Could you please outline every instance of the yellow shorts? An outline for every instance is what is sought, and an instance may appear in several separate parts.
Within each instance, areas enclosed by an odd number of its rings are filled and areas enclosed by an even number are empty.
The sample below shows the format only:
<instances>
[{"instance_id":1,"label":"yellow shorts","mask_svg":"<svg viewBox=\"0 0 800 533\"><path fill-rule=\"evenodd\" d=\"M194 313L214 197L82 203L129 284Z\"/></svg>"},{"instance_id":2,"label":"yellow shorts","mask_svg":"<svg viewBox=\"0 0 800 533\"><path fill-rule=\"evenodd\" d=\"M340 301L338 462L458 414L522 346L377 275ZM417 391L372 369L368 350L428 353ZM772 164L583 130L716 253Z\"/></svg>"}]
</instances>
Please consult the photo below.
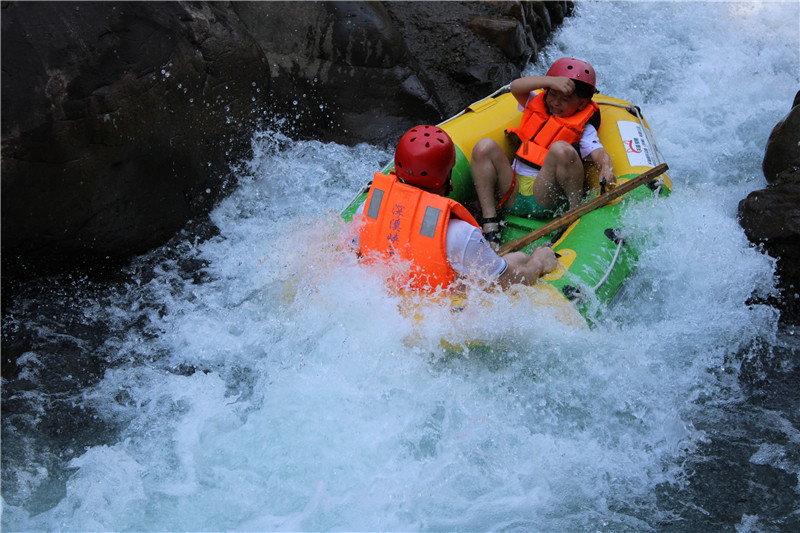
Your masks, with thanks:
<instances>
[{"instance_id":1,"label":"yellow shorts","mask_svg":"<svg viewBox=\"0 0 800 533\"><path fill-rule=\"evenodd\" d=\"M516 175L519 185L519 193L513 205L507 207L507 213L512 215L529 218L554 218L556 215L567 211L569 206L568 199L565 197L559 199L553 206L547 207L541 206L535 199L533 193L533 187L536 177L518 174Z\"/></svg>"}]
</instances>

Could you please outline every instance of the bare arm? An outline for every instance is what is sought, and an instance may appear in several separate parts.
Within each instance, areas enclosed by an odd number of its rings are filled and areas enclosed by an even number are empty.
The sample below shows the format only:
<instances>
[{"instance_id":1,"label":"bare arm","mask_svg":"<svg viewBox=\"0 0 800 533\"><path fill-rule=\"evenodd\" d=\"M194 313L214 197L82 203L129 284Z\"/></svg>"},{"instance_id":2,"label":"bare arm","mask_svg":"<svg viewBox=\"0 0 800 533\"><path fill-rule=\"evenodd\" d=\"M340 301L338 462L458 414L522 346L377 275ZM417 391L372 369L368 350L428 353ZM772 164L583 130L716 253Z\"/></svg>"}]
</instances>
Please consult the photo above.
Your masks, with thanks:
<instances>
[{"instance_id":1,"label":"bare arm","mask_svg":"<svg viewBox=\"0 0 800 533\"><path fill-rule=\"evenodd\" d=\"M612 186L616 185L616 178L613 172L612 160L610 156L604 148L597 148L589 154L589 156L599 170L599 181L605 179L607 184Z\"/></svg>"},{"instance_id":2,"label":"bare arm","mask_svg":"<svg viewBox=\"0 0 800 533\"><path fill-rule=\"evenodd\" d=\"M508 254L504 257L508 264L508 268L497 280L498 283L504 290L514 284L521 283L528 285L534 284L543 275L555 269L558 263L552 250L548 247L540 247L535 250L531 256L521 252L516 252Z\"/></svg>"},{"instance_id":3,"label":"bare arm","mask_svg":"<svg viewBox=\"0 0 800 533\"><path fill-rule=\"evenodd\" d=\"M560 91L567 95L572 94L575 89L575 85L574 81L566 77L552 76L526 76L528 77L519 78L513 81L510 86L511 91L521 106L525 107L530 92L539 89L548 88Z\"/></svg>"}]
</instances>

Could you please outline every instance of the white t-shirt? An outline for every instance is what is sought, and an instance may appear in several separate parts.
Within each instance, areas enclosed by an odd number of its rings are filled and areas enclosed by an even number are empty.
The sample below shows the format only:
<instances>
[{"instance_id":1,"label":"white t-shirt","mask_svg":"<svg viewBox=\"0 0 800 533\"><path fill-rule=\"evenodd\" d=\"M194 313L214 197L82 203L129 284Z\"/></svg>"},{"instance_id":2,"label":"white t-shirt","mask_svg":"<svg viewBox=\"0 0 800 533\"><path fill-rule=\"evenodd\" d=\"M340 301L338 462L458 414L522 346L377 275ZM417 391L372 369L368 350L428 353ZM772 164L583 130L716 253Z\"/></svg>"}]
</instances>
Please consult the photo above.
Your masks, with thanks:
<instances>
[{"instance_id":1,"label":"white t-shirt","mask_svg":"<svg viewBox=\"0 0 800 533\"><path fill-rule=\"evenodd\" d=\"M586 159L593 151L599 148L603 148L598 135L597 129L590 123L585 125L579 145L579 151L581 159ZM539 170L532 167L519 159L515 159L513 165L517 173L526 176L536 177ZM537 95L532 91L529 96L527 103ZM518 110L524 111L524 107L518 104Z\"/></svg>"},{"instance_id":2,"label":"white t-shirt","mask_svg":"<svg viewBox=\"0 0 800 533\"><path fill-rule=\"evenodd\" d=\"M462 275L474 275L489 280L495 280L506 271L508 265L506 261L495 252L484 238L480 228L474 226L463 220L451 218L448 224L446 239L446 248L448 261L456 272Z\"/></svg>"},{"instance_id":3,"label":"white t-shirt","mask_svg":"<svg viewBox=\"0 0 800 533\"><path fill-rule=\"evenodd\" d=\"M484 238L480 229L461 219L451 218L448 223L446 237L446 250L448 262L457 273L465 276L472 275L488 280L494 281L508 269L508 263L494 251ZM358 234L351 242L354 247L358 249ZM363 214L364 203L356 210L356 215Z\"/></svg>"}]
</instances>

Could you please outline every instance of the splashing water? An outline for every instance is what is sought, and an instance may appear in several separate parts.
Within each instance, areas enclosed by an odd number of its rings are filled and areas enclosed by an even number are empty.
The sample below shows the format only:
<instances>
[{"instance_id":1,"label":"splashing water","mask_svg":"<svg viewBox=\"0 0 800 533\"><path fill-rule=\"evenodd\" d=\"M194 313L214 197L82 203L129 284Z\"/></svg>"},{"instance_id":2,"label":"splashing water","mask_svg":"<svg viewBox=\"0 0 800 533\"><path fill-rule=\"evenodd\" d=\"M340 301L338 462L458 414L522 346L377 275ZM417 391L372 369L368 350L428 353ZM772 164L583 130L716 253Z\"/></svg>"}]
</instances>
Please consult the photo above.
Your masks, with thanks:
<instances>
[{"instance_id":1,"label":"splashing water","mask_svg":"<svg viewBox=\"0 0 800 533\"><path fill-rule=\"evenodd\" d=\"M491 306L455 316L433 305L421 325L386 294L379 276L359 265L342 243L349 232L337 212L392 154L383 148L295 141L271 130L253 136L254 158L240 167L238 188L214 210L206 236L187 235L131 264L125 280L98 287L78 280L49 282L36 304L20 297L4 327L41 341L18 360L20 374L13 384L5 382L3 432L3 530L215 530L634 531L703 529L769 531L797 524L798 427L779 410L742 408L741 366L761 347L798 341L777 332L777 313L761 301L773 291L774 262L749 244L736 220L737 202L766 183L759 169L769 131L788 111L800 81L799 8L797 3L581 3L528 73L542 74L552 60L566 54L586 59L597 69L599 90L642 106L676 185L669 201L638 204L626 212L625 229L644 249L636 275L594 329L570 329L543 310L496 294ZM789 503L755 510L733 503L718 511L714 492L691 492L704 478L693 477L730 436L726 423L755 412L753 433L768 433L743 461L771 471L783 488L770 488ZM459 344L477 337L493 348L447 352L441 338Z\"/></svg>"}]
</instances>

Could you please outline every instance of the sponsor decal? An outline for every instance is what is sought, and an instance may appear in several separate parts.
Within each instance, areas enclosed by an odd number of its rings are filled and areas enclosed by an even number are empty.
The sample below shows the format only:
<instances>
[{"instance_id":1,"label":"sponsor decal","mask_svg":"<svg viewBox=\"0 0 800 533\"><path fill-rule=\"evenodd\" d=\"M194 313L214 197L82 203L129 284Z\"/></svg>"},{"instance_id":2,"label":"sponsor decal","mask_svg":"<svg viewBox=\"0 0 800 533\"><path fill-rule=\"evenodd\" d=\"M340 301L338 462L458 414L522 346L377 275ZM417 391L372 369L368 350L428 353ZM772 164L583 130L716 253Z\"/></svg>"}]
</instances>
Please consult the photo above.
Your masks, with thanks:
<instances>
[{"instance_id":1,"label":"sponsor decal","mask_svg":"<svg viewBox=\"0 0 800 533\"><path fill-rule=\"evenodd\" d=\"M656 166L655 156L654 151L644 132L644 128L638 122L626 121L618 121L618 126L623 144L625 148L628 159L631 166L647 166L652 167Z\"/></svg>"}]
</instances>

